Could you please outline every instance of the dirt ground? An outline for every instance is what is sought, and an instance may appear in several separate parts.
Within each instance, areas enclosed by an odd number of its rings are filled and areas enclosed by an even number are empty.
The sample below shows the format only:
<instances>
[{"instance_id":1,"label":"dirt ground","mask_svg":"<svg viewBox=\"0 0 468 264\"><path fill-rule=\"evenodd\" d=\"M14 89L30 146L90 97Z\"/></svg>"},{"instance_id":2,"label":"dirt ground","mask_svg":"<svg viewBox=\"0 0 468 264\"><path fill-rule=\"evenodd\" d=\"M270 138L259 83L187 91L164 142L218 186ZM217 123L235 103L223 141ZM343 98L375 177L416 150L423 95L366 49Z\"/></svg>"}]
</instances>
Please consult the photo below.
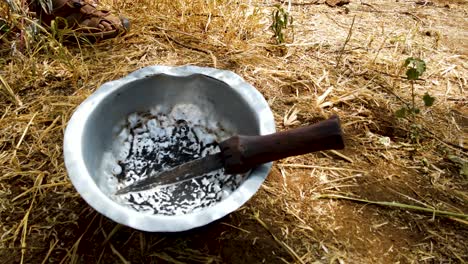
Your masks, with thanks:
<instances>
[{"instance_id":1,"label":"dirt ground","mask_svg":"<svg viewBox=\"0 0 468 264\"><path fill-rule=\"evenodd\" d=\"M128 17L132 23L132 30L127 35L90 45L62 44L59 35L37 37L23 47L13 35L4 34L0 40L0 172L0 258L2 263L345 263L468 263L468 191L467 159L468 111L466 98L468 41L468 5L466 1L353 0L339 7L321 1L292 1L290 7L293 26L285 29L285 43L277 46L269 28L275 3L288 10L288 1L205 1L167 0L111 1L101 0L101 4ZM265 97L275 115L278 130L310 124L336 113L341 117L347 148L342 151L327 151L289 158L277 162L259 191L249 202L231 214L207 226L180 233L146 233L119 225L96 212L81 199L68 179L62 157L63 130L75 107L106 81L116 79L142 67L156 64L209 66L234 71L257 88ZM409 85L401 65L410 56L422 58L427 63L427 70L416 83L417 101L427 91L437 99L433 107L423 107L414 122L421 127L416 135L409 122L395 117L395 111L411 99ZM21 26L20 18L11 15L8 19Z\"/></svg>"}]
</instances>

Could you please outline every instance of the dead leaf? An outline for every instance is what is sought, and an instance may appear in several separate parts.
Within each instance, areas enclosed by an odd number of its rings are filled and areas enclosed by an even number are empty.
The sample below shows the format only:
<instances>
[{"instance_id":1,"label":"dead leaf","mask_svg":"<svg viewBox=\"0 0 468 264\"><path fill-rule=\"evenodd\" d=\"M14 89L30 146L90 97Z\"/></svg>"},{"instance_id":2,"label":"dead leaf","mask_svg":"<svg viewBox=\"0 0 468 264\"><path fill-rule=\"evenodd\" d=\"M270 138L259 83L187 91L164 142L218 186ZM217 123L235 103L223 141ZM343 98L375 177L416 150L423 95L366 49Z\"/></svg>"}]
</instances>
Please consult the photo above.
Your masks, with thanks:
<instances>
[{"instance_id":1,"label":"dead leaf","mask_svg":"<svg viewBox=\"0 0 468 264\"><path fill-rule=\"evenodd\" d=\"M297 120L297 115L299 112L299 110L293 106L292 108L288 110L283 119L283 123L285 127L296 125L301 123L298 121Z\"/></svg>"},{"instance_id":2,"label":"dead leaf","mask_svg":"<svg viewBox=\"0 0 468 264\"><path fill-rule=\"evenodd\" d=\"M322 108L326 107L324 105L332 104L329 102L324 102L325 100L328 96L334 89L333 85L332 87L331 85L324 93L317 98L316 105Z\"/></svg>"}]
</instances>

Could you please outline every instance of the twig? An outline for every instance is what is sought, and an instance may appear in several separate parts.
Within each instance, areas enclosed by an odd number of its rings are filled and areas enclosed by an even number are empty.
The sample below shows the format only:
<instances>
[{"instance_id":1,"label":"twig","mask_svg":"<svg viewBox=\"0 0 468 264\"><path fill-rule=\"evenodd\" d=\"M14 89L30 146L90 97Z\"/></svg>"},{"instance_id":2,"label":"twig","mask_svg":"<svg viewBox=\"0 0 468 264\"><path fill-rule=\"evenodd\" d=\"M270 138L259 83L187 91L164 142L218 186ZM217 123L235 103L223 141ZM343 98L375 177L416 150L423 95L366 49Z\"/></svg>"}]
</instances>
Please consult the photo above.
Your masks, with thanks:
<instances>
[{"instance_id":1,"label":"twig","mask_svg":"<svg viewBox=\"0 0 468 264\"><path fill-rule=\"evenodd\" d=\"M350 163L353 163L354 162L353 159L352 159L341 153L335 150L329 150L329 151L345 160Z\"/></svg>"},{"instance_id":2,"label":"twig","mask_svg":"<svg viewBox=\"0 0 468 264\"><path fill-rule=\"evenodd\" d=\"M451 217L447 217L450 219L460 223L464 224L468 226L468 221L457 218Z\"/></svg>"},{"instance_id":3,"label":"twig","mask_svg":"<svg viewBox=\"0 0 468 264\"><path fill-rule=\"evenodd\" d=\"M374 80L375 85L376 84L387 92L391 94L396 98L408 108L412 107L409 105L411 104L409 104L398 95L394 92L386 87L382 84L378 82L375 82Z\"/></svg>"},{"instance_id":4,"label":"twig","mask_svg":"<svg viewBox=\"0 0 468 264\"><path fill-rule=\"evenodd\" d=\"M313 0L310 2L294 2L286 0L280 0L279 2L283 4L286 2L288 2L288 5L295 6L302 6L313 5L317 5L321 3L317 0ZM272 5L267 5L270 6L274 6Z\"/></svg>"},{"instance_id":5,"label":"twig","mask_svg":"<svg viewBox=\"0 0 468 264\"><path fill-rule=\"evenodd\" d=\"M398 13L410 16L411 17L415 20L419 22L423 25L425 25L425 24L422 20L422 19L417 16L416 15L409 12L403 11L403 12L402 11L398 12Z\"/></svg>"},{"instance_id":6,"label":"twig","mask_svg":"<svg viewBox=\"0 0 468 264\"><path fill-rule=\"evenodd\" d=\"M172 37L168 35L165 36L168 38L168 39L182 47L196 51L210 55L209 51L204 50L199 48L188 45L187 45L176 40Z\"/></svg>"},{"instance_id":7,"label":"twig","mask_svg":"<svg viewBox=\"0 0 468 264\"><path fill-rule=\"evenodd\" d=\"M377 59L385 44L388 38L388 37L391 33L390 34L386 34L386 35L379 48L377 51L377 52L374 58L371 63L372 67L375 63L375 62Z\"/></svg>"},{"instance_id":8,"label":"twig","mask_svg":"<svg viewBox=\"0 0 468 264\"><path fill-rule=\"evenodd\" d=\"M28 228L28 224L29 216L31 212L36 199L37 192L37 188L33 195L31 203L28 210L27 211L18 228L18 229L22 227L21 247L25 249L21 249L21 264L23 263L26 251L26 247L27 245L26 241ZM42 180L43 180L44 174L40 174L36 179L34 185L36 187L41 184Z\"/></svg>"},{"instance_id":9,"label":"twig","mask_svg":"<svg viewBox=\"0 0 468 264\"><path fill-rule=\"evenodd\" d=\"M430 134L431 137L435 139L449 147L458 151L461 151L461 154L467 156L468 156L468 148L463 147L453 143L445 141L441 139L431 131L425 128L426 127L421 127L422 130L429 134Z\"/></svg>"},{"instance_id":10,"label":"twig","mask_svg":"<svg viewBox=\"0 0 468 264\"><path fill-rule=\"evenodd\" d=\"M244 232L248 234L252 233L251 232L247 230L243 229L239 227L237 227L233 225L223 222L220 223L222 224L233 228Z\"/></svg>"},{"instance_id":11,"label":"twig","mask_svg":"<svg viewBox=\"0 0 468 264\"><path fill-rule=\"evenodd\" d=\"M22 106L23 104L21 100L19 98L14 92L9 85L0 74L0 83L2 84L6 91L7 92L6 95L9 95L14 103L19 106Z\"/></svg>"},{"instance_id":12,"label":"twig","mask_svg":"<svg viewBox=\"0 0 468 264\"><path fill-rule=\"evenodd\" d=\"M167 263L180 264L184 264L184 262L179 261L175 259L165 252L155 252L148 256L153 256L158 258L166 262Z\"/></svg>"},{"instance_id":13,"label":"twig","mask_svg":"<svg viewBox=\"0 0 468 264\"><path fill-rule=\"evenodd\" d=\"M123 262L121 263L127 264L131 263L128 261L118 252L114 246L110 243L109 245L110 245L112 252Z\"/></svg>"},{"instance_id":14,"label":"twig","mask_svg":"<svg viewBox=\"0 0 468 264\"><path fill-rule=\"evenodd\" d=\"M279 165L277 166L286 167L298 168L317 169L331 170L344 171L359 172L363 173L366 171L362 170L353 169L345 168L333 167L329 167L314 165L295 164L287 164L281 163L276 165Z\"/></svg>"},{"instance_id":15,"label":"twig","mask_svg":"<svg viewBox=\"0 0 468 264\"><path fill-rule=\"evenodd\" d=\"M112 236L120 229L122 228L122 225L118 224L116 224L114 228L112 230L107 236L103 242L102 241L101 246L103 246L107 244Z\"/></svg>"},{"instance_id":16,"label":"twig","mask_svg":"<svg viewBox=\"0 0 468 264\"><path fill-rule=\"evenodd\" d=\"M340 53L339 57L337 58L336 67L337 69L339 65L345 48L351 37L354 24L356 15L354 16L350 27L348 33L347 37L341 50Z\"/></svg>"},{"instance_id":17,"label":"twig","mask_svg":"<svg viewBox=\"0 0 468 264\"><path fill-rule=\"evenodd\" d=\"M263 221L260 219L259 214L258 212L253 212L254 219L258 222L264 227L277 243L281 246L295 259L302 264L306 264L305 263L297 254L294 250L285 243L277 238Z\"/></svg>"},{"instance_id":18,"label":"twig","mask_svg":"<svg viewBox=\"0 0 468 264\"><path fill-rule=\"evenodd\" d=\"M71 249L69 250L67 250L67 253L63 260L60 263L60 264L65 263L77 263L77 251L80 243L83 237L83 235L79 237L73 245ZM69 262L63 262L68 258L69 258Z\"/></svg>"},{"instance_id":19,"label":"twig","mask_svg":"<svg viewBox=\"0 0 468 264\"><path fill-rule=\"evenodd\" d=\"M50 247L46 255L41 264L46 264L49 257L53 250L57 244L59 240L57 238L55 241Z\"/></svg>"},{"instance_id":20,"label":"twig","mask_svg":"<svg viewBox=\"0 0 468 264\"><path fill-rule=\"evenodd\" d=\"M361 1L360 4L363 5L367 6L375 10L376 11L380 11L372 5L368 3L366 3Z\"/></svg>"},{"instance_id":21,"label":"twig","mask_svg":"<svg viewBox=\"0 0 468 264\"><path fill-rule=\"evenodd\" d=\"M16 158L16 153L20 146L26 134L34 119L38 113L37 111L31 118L21 136L16 146L14 151L10 162L13 162L14 158Z\"/></svg>"},{"instance_id":22,"label":"twig","mask_svg":"<svg viewBox=\"0 0 468 264\"><path fill-rule=\"evenodd\" d=\"M440 210L417 206L399 203L395 202L375 201L371 201L364 199L355 198L346 196L331 194L323 194L316 197L317 198L341 199L370 204L374 204L383 206L396 207L404 209L427 212L427 213L431 213L435 215L446 217L452 217L457 218L468 219L468 215L466 214L452 212Z\"/></svg>"},{"instance_id":23,"label":"twig","mask_svg":"<svg viewBox=\"0 0 468 264\"><path fill-rule=\"evenodd\" d=\"M171 30L170 30L156 26L154 27L164 32L166 39L171 41L182 47L196 51L210 55L210 51L205 50L200 48L191 46L180 42L176 40L172 37L167 34L167 31L171 31L182 34L187 35L193 37L192 35L185 33L185 34L182 32Z\"/></svg>"},{"instance_id":24,"label":"twig","mask_svg":"<svg viewBox=\"0 0 468 264\"><path fill-rule=\"evenodd\" d=\"M93 213L95 214L84 231L76 241L72 247L72 249L71 250L67 250L67 254L64 257L59 264L66 263L73 263L72 258L74 255L70 251L76 252L77 249L81 240L88 231L96 219L99 214L95 212ZM70 259L70 261L66 262L68 259L69 257Z\"/></svg>"},{"instance_id":25,"label":"twig","mask_svg":"<svg viewBox=\"0 0 468 264\"><path fill-rule=\"evenodd\" d=\"M37 140L38 142L42 142L42 140L51 130L59 120L61 116L59 114L48 127L42 132Z\"/></svg>"},{"instance_id":26,"label":"twig","mask_svg":"<svg viewBox=\"0 0 468 264\"><path fill-rule=\"evenodd\" d=\"M362 177L359 173L358 175L348 176L347 177L339 178L331 180L324 182L324 184L328 184L342 181L346 180L351 179Z\"/></svg>"},{"instance_id":27,"label":"twig","mask_svg":"<svg viewBox=\"0 0 468 264\"><path fill-rule=\"evenodd\" d=\"M11 200L13 202L26 195L31 192L35 191L38 189L42 189L52 187L60 186L70 184L69 182L57 182L59 183L42 184L44 185L37 186L33 186L33 187L28 189L24 192L15 197Z\"/></svg>"},{"instance_id":28,"label":"twig","mask_svg":"<svg viewBox=\"0 0 468 264\"><path fill-rule=\"evenodd\" d=\"M123 227L119 224L117 224L113 229L109 235L107 235L102 226L102 222L103 218L102 216L100 219L100 230L105 239L102 245L109 244L110 247L112 252L118 257L123 264L129 264L130 262L126 260L120 252L115 248L111 242L109 242L110 239L112 235L120 229L120 227Z\"/></svg>"}]
</instances>

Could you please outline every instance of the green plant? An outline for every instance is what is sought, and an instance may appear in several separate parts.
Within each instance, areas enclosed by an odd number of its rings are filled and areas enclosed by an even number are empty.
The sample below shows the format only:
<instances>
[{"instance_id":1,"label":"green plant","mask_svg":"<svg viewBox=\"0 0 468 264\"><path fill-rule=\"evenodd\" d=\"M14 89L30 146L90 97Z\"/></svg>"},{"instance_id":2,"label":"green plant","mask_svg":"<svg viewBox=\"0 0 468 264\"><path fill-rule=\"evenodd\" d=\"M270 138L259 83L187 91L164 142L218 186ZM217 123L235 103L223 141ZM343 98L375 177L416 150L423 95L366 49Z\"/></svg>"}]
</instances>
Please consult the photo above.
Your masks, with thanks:
<instances>
[{"instance_id":1,"label":"green plant","mask_svg":"<svg viewBox=\"0 0 468 264\"><path fill-rule=\"evenodd\" d=\"M404 66L407 70L406 75L407 80L409 80L411 88L411 105L407 105L399 109L395 113L397 117L403 118L409 115L409 114L413 116L420 113L420 109L416 106L416 99L414 83L424 73L426 69L426 65L424 61L420 59L410 57L405 60ZM435 100L435 98L431 96L426 92L422 98L425 106L428 107L432 106Z\"/></svg>"},{"instance_id":2,"label":"green plant","mask_svg":"<svg viewBox=\"0 0 468 264\"><path fill-rule=\"evenodd\" d=\"M415 85L415 81L419 80L420 76L426 71L426 63L422 59L410 57L405 60L404 65L406 69L406 79L410 82L411 92L411 103L404 102L405 106L402 107L395 112L396 117L401 118L409 119L411 123L411 136L412 140L418 142L419 140L419 134L420 126L415 123L415 116L420 113L420 108L418 108L416 101ZM431 96L427 91L422 98L423 103L424 101L424 106L429 107L433 105L435 101L435 98Z\"/></svg>"},{"instance_id":3,"label":"green plant","mask_svg":"<svg viewBox=\"0 0 468 264\"><path fill-rule=\"evenodd\" d=\"M293 23L293 19L289 16L288 12L283 9L280 5L275 5L276 9L272 12L272 18L273 22L272 23L271 28L274 34L277 44L281 44L284 43L285 39L283 30L284 30L290 25Z\"/></svg>"}]
</instances>

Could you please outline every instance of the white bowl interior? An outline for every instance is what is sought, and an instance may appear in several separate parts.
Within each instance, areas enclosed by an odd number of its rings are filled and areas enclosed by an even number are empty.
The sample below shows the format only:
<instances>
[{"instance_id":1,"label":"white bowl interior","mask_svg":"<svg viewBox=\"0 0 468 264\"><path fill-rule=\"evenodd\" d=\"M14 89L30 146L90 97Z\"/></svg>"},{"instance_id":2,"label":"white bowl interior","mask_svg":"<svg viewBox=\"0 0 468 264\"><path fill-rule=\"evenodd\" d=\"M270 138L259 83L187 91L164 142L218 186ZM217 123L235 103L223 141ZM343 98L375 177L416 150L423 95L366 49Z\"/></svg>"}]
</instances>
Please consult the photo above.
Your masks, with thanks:
<instances>
[{"instance_id":1,"label":"white bowl interior","mask_svg":"<svg viewBox=\"0 0 468 264\"><path fill-rule=\"evenodd\" d=\"M113 129L131 113L138 111L147 111L155 106L162 105L170 109L177 104L186 103L195 104L211 115L227 124L234 133L249 135L259 134L259 123L255 112L243 98L225 83L207 76L198 74L182 77L159 74L125 84L122 88L111 93L99 103L86 121L82 142L82 153L87 169L96 182L101 175L97 173L104 153L108 151L117 132Z\"/></svg>"}]
</instances>

